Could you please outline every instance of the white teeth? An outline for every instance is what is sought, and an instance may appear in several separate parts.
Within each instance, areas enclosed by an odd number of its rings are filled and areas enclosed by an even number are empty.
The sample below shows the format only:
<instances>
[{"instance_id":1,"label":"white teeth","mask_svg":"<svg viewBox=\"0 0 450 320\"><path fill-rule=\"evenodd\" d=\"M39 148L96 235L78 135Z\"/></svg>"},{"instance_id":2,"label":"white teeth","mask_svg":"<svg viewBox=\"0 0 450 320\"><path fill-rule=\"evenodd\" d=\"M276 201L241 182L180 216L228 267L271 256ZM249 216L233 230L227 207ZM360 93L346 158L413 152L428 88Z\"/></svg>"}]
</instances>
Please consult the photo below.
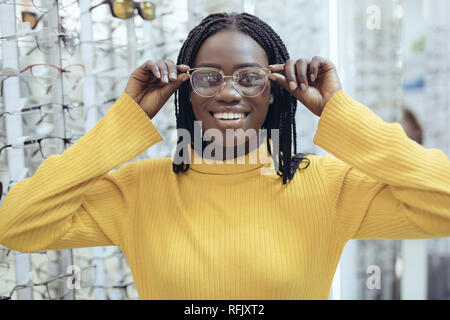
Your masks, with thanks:
<instances>
[{"instance_id":1,"label":"white teeth","mask_svg":"<svg viewBox=\"0 0 450 320\"><path fill-rule=\"evenodd\" d=\"M233 119L243 119L245 118L245 114L243 113L214 113L214 117L220 119L226 119L224 120Z\"/></svg>"}]
</instances>

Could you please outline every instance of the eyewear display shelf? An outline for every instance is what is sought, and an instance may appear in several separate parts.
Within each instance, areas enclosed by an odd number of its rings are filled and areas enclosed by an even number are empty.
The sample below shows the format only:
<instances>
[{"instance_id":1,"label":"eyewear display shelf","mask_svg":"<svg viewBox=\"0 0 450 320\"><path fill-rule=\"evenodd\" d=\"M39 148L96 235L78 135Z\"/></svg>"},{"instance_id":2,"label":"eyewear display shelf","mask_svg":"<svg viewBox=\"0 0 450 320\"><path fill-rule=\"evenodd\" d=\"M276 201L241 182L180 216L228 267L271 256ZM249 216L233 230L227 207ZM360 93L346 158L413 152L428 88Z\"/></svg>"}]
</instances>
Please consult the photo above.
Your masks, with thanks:
<instances>
[{"instance_id":1,"label":"eyewear display shelf","mask_svg":"<svg viewBox=\"0 0 450 320\"><path fill-rule=\"evenodd\" d=\"M7 171L7 178L2 181L4 186L5 180L18 182L23 179L32 175L35 168L27 168L28 156L20 142L27 138L31 138L22 125L22 114L16 111L29 106L32 98L44 101L49 99L55 104L64 104L63 76L51 79L51 85L46 90L39 90L39 94L34 97L34 93L21 90L21 80L33 82L35 79L28 79L23 74L17 76L2 78L3 90L2 112L14 112L14 114L3 117L5 132L1 133L6 136L5 143L13 145L11 149L2 151L7 153L6 164L2 164ZM17 290L15 299L28 300L35 298L32 264L32 253L30 254L13 251L14 256L15 280L16 285L23 285L23 289ZM16 10L20 10L18 5L11 3L0 3L0 28L2 37L18 34L28 23L18 22L16 18ZM9 68L15 70L22 70L21 57L19 53L18 37L1 40L1 61L3 71ZM59 6L50 2L41 2L42 6L48 3L48 7L40 7L46 13L42 22L48 29L58 30L60 25ZM62 63L60 41L48 44L53 47L50 53L41 55L36 63L56 66L61 68ZM52 114L52 130L50 134L54 136L68 138L64 114L62 107L60 111ZM64 273L73 263L72 249L60 250L56 252L59 273ZM53 290L57 291L58 299L74 299L74 290L68 290L65 286L65 281L61 281Z\"/></svg>"}]
</instances>

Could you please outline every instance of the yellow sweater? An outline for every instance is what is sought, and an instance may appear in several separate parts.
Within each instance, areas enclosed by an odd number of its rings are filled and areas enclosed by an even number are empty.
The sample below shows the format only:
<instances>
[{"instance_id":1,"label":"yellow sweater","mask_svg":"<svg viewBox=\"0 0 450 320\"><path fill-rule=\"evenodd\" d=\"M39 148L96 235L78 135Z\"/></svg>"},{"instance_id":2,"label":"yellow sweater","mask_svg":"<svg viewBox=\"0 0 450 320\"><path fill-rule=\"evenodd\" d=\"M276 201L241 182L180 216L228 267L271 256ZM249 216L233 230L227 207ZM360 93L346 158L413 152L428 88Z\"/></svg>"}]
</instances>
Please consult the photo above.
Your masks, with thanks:
<instances>
[{"instance_id":1,"label":"yellow sweater","mask_svg":"<svg viewBox=\"0 0 450 320\"><path fill-rule=\"evenodd\" d=\"M42 163L33 177L22 180L8 194L0 210L0 244L15 250L25 252L56 249L114 245L121 248L129 264L141 299L327 299L334 274L344 246L349 239L368 238L400 239L450 237L450 163L446 155L438 149L426 149L408 138L399 123L387 124L369 109L340 91L329 102L322 113L313 142L331 153L326 156L309 155L311 162L307 169L298 171L293 181L283 186L277 174L261 174L261 168L269 168L273 163L261 160L256 164L193 164L187 173L173 174L171 158L160 158L128 162L162 139L144 111L125 93L95 126L77 142L61 154L51 156ZM117 171L109 172L125 163Z\"/></svg>"}]
</instances>

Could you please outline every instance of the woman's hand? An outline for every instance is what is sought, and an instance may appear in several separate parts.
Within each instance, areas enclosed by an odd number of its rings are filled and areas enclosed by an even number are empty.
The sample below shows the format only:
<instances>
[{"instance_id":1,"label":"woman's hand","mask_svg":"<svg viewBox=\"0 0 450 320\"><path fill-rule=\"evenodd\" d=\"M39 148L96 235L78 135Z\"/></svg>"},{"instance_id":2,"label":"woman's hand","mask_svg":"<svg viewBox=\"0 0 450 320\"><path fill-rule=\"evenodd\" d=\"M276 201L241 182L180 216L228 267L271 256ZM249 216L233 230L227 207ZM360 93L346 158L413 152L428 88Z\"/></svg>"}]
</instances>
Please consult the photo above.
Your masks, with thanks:
<instances>
[{"instance_id":1,"label":"woman's hand","mask_svg":"<svg viewBox=\"0 0 450 320\"><path fill-rule=\"evenodd\" d=\"M148 115L152 119L167 101L170 97L181 85L185 81L190 78L186 72L189 70L189 66L183 65L176 66L172 60L166 60L156 62L148 61L136 69L131 75L128 81L125 91L128 95L134 99Z\"/></svg>"},{"instance_id":2,"label":"woman's hand","mask_svg":"<svg viewBox=\"0 0 450 320\"><path fill-rule=\"evenodd\" d=\"M269 65L268 67L272 72L270 79L275 81L292 94L313 113L320 117L325 106L334 94L342 89L338 74L333 63L325 58L315 57L311 60L299 59L297 61L290 59L284 64Z\"/></svg>"}]
</instances>

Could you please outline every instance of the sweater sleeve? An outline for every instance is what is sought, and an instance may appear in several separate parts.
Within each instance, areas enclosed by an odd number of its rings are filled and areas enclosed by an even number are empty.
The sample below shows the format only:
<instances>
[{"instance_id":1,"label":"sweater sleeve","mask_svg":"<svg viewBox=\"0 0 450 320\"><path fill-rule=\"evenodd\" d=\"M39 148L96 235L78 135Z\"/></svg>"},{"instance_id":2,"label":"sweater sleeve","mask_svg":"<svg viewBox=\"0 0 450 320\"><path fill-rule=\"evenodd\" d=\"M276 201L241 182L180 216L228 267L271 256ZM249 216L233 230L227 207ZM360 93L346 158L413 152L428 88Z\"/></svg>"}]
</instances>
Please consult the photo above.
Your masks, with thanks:
<instances>
[{"instance_id":1,"label":"sweater sleeve","mask_svg":"<svg viewBox=\"0 0 450 320\"><path fill-rule=\"evenodd\" d=\"M11 249L23 252L97 246L120 245L128 232L136 200L136 162L127 162L133 159L153 145L163 139L147 115L133 99L124 93L101 120L80 139L61 154L49 156L39 167L32 177L22 180L11 189L0 208L0 244ZM108 172L127 163L111 173Z\"/></svg>"},{"instance_id":2,"label":"sweater sleeve","mask_svg":"<svg viewBox=\"0 0 450 320\"><path fill-rule=\"evenodd\" d=\"M355 239L409 239L450 237L450 163L448 157L440 149L427 149L407 137L400 123L386 123L367 107L348 96L343 90L332 97L324 109L318 124L318 129L314 137L314 143L332 154L320 158L323 175L329 191L336 225L344 240Z\"/></svg>"}]
</instances>

